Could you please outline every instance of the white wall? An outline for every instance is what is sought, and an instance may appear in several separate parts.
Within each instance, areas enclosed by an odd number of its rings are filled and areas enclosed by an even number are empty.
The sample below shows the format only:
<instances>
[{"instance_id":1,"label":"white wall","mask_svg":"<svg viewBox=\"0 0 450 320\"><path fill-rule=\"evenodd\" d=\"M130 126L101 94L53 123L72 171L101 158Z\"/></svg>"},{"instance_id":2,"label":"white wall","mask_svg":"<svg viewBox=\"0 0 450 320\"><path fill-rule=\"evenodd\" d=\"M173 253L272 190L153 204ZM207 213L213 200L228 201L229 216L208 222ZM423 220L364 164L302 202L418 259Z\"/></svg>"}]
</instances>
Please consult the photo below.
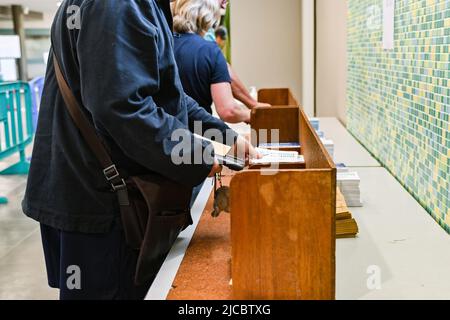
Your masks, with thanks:
<instances>
[{"instance_id":1,"label":"white wall","mask_svg":"<svg viewBox=\"0 0 450 320\"><path fill-rule=\"evenodd\" d=\"M347 13L347 0L316 0L317 18L317 76L316 80L317 100L317 115L322 117L329 116L338 118L344 123L346 123L346 92L347 70L347 25L346 21Z\"/></svg>"},{"instance_id":2,"label":"white wall","mask_svg":"<svg viewBox=\"0 0 450 320\"><path fill-rule=\"evenodd\" d=\"M302 13L301 17L302 21L302 104L309 116L315 116L315 73L315 33L315 17L314 19L315 11L314 4L316 0L301 0L302 9Z\"/></svg>"},{"instance_id":3,"label":"white wall","mask_svg":"<svg viewBox=\"0 0 450 320\"><path fill-rule=\"evenodd\" d=\"M268 87L288 87L292 89L295 96L302 102L301 33L301 0L232 0L231 5L232 61L233 67L247 86Z\"/></svg>"}]
</instances>

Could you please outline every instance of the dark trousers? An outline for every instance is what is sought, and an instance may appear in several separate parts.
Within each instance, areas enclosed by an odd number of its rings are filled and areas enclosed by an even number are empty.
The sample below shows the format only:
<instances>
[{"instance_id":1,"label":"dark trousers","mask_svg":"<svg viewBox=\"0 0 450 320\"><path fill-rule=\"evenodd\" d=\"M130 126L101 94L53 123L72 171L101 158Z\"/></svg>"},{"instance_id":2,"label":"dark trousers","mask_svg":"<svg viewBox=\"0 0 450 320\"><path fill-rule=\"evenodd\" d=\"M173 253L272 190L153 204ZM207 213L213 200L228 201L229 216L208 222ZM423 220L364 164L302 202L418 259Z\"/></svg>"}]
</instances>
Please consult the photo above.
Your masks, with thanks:
<instances>
[{"instance_id":1,"label":"dark trousers","mask_svg":"<svg viewBox=\"0 0 450 320\"><path fill-rule=\"evenodd\" d=\"M137 300L145 298L152 281L142 286L134 286L134 277L138 253L127 246L122 228L117 223L107 234L88 234L64 232L41 224L41 232L46 264L49 286L55 288L60 288L60 300Z\"/></svg>"}]
</instances>

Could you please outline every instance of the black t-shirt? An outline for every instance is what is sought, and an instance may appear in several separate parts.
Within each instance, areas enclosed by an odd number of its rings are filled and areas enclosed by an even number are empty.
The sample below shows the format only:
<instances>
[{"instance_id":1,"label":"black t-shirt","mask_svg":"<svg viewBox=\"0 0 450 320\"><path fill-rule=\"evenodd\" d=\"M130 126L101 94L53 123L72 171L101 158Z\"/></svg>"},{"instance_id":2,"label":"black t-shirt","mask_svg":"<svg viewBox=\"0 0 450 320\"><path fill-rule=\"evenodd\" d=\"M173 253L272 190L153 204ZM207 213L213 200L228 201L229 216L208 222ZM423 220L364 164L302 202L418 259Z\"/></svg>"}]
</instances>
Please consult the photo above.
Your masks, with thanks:
<instances>
[{"instance_id":1,"label":"black t-shirt","mask_svg":"<svg viewBox=\"0 0 450 320\"><path fill-rule=\"evenodd\" d=\"M211 105L213 101L210 88L212 84L231 82L226 61L220 49L216 43L205 40L199 35L190 33L180 34L175 33L174 38L174 47L175 57L179 70L181 81L186 94L190 96L209 112L212 113Z\"/></svg>"}]
</instances>

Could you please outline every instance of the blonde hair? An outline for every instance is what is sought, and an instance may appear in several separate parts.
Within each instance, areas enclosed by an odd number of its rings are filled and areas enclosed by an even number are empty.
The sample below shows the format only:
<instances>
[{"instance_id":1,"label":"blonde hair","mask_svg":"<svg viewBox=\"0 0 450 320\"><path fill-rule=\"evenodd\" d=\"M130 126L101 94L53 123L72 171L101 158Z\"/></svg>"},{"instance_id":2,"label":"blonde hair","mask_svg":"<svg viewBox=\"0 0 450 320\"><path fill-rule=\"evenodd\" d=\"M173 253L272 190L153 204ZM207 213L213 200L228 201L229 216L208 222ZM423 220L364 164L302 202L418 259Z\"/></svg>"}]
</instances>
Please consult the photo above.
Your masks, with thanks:
<instances>
[{"instance_id":1,"label":"blonde hair","mask_svg":"<svg viewBox=\"0 0 450 320\"><path fill-rule=\"evenodd\" d=\"M180 33L194 33L199 34L207 31L215 25L220 19L220 6L217 0L176 0L172 7L174 27L174 31Z\"/></svg>"}]
</instances>

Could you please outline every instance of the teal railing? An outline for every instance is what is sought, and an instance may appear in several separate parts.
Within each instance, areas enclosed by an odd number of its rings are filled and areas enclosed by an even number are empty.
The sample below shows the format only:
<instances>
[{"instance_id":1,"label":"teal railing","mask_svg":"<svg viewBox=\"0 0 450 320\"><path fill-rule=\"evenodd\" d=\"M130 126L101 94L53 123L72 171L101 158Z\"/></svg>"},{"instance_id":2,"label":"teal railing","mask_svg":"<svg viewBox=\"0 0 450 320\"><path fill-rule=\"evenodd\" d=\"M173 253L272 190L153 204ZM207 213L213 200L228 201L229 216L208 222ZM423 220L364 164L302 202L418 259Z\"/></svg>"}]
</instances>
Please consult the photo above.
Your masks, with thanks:
<instances>
[{"instance_id":1,"label":"teal railing","mask_svg":"<svg viewBox=\"0 0 450 320\"><path fill-rule=\"evenodd\" d=\"M16 153L19 153L19 162L0 172L0 175L17 175L28 174L29 170L29 163L27 160L25 152L26 147L32 142L33 136L32 105L32 101L31 90L29 84L24 82L16 82L12 83L0 83L0 161ZM6 203L7 199L0 196L0 203Z\"/></svg>"}]
</instances>

